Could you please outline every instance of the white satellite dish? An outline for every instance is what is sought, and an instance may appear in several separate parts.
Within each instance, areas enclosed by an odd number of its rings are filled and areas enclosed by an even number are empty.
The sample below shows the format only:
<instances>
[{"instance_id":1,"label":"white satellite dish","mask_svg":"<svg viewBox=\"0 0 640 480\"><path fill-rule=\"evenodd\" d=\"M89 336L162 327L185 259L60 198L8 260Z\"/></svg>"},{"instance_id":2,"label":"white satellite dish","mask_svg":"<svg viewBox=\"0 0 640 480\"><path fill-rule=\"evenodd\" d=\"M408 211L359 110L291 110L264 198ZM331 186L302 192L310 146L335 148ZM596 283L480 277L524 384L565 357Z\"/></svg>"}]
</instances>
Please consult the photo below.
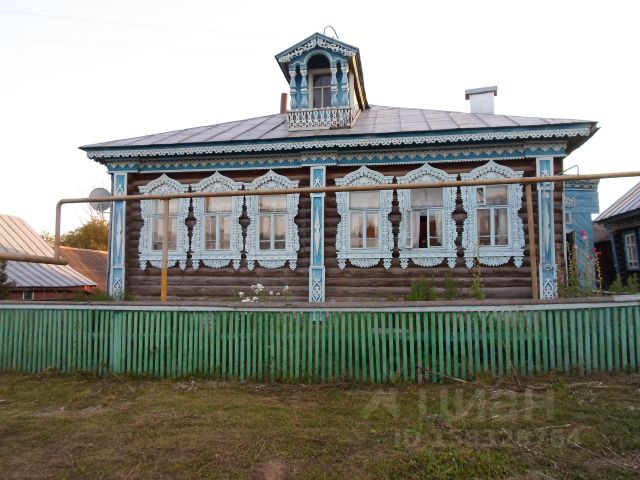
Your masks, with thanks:
<instances>
[{"instance_id":1,"label":"white satellite dish","mask_svg":"<svg viewBox=\"0 0 640 480\"><path fill-rule=\"evenodd\" d=\"M96 211L104 213L110 208L112 202L90 202L90 206ZM89 195L89 198L103 197L107 197L112 196L110 192L104 188L94 188Z\"/></svg>"}]
</instances>

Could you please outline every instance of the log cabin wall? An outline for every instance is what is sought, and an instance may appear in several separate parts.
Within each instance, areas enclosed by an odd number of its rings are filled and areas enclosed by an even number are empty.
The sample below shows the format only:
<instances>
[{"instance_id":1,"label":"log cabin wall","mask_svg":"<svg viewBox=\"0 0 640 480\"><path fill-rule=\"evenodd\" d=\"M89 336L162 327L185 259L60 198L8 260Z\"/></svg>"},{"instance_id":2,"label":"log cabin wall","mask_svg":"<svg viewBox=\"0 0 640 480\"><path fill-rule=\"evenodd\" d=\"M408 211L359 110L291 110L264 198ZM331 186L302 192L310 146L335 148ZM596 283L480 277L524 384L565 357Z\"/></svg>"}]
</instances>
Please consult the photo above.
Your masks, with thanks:
<instances>
[{"instance_id":1,"label":"log cabin wall","mask_svg":"<svg viewBox=\"0 0 640 480\"><path fill-rule=\"evenodd\" d=\"M408 294L413 280L420 277L431 279L436 290L442 291L445 272L452 273L461 289L461 296L466 299L473 274L464 264L461 242L462 226L465 215L459 193L454 214L458 233L458 259L455 268L451 269L444 263L436 267L419 267L410 262L407 269L401 269L396 246L390 270L380 264L371 268L360 268L347 264L344 270L339 270L335 248L336 231L340 218L336 210L336 194L327 194L325 200L325 244L326 298L328 302L335 301L400 300ZM253 271L248 271L244 257L238 271L230 267L217 269L201 266L195 271L189 261L185 270L170 267L168 278L168 294L170 300L211 300L226 301L238 299L238 292L250 293L252 284L262 283L267 291L281 292L285 285L290 288L290 300L303 301L308 300L308 290L310 255L310 195L304 193L300 198L298 215L295 219L299 229L300 243L297 268L293 271L287 266L276 269L269 269L256 265ZM526 200L523 195L520 216L523 220L525 235L525 257L522 267L516 268L511 260L508 264L497 267L481 266L481 281L485 295L489 298L531 298L531 268L529 258L529 237L527 229ZM139 299L157 300L160 295L160 269L149 266L143 271L138 266L138 244L142 222L139 202L127 202L126 290ZM556 251L563 263L563 229L562 186L557 184L554 193L554 214ZM535 162L534 158L497 162L515 170L522 170L525 177L536 176ZM299 187L309 187L309 168L275 169L274 171L293 180L299 180ZM485 162L437 163L432 166L453 174L468 172ZM159 173L129 174L128 194L137 194L141 186L160 176ZM420 163L411 165L369 166L374 170L387 175L400 176L419 167ZM265 170L219 171L237 182L249 182L264 174ZM167 174L184 184L196 183L214 172L188 172ZM335 180L355 170L358 166L344 167L327 167L327 186L335 186ZM396 244L400 219L397 198L394 194L393 208L390 216ZM537 229L537 190L533 185L534 221ZM244 236L249 222L245 208L241 220ZM556 174L562 172L562 159L556 158L554 170ZM186 222L190 227L195 221L191 212Z\"/></svg>"}]
</instances>

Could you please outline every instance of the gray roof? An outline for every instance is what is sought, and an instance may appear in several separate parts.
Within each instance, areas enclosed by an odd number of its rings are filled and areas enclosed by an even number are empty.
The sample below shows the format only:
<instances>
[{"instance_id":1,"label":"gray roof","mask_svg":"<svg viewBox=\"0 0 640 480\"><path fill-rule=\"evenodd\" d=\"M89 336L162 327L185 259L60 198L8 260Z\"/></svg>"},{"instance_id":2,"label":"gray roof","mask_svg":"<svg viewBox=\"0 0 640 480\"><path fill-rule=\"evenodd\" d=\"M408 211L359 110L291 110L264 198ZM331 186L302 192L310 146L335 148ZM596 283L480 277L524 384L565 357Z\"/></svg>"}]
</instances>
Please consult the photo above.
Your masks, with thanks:
<instances>
[{"instance_id":1,"label":"gray roof","mask_svg":"<svg viewBox=\"0 0 640 480\"><path fill-rule=\"evenodd\" d=\"M67 265L56 265L8 261L6 271L9 280L15 283L17 288L60 288L90 286L95 286L96 284ZM53 250L22 218L8 215L0 215L0 251L14 253L53 257Z\"/></svg>"},{"instance_id":2,"label":"gray roof","mask_svg":"<svg viewBox=\"0 0 640 480\"><path fill-rule=\"evenodd\" d=\"M424 109L372 106L360 113L354 125L350 128L303 131L289 131L286 113L270 115L260 117L143 136L82 146L81 149L97 149L117 147L142 147L227 142L249 142L331 136L365 136L369 135L447 131L500 128L539 127L585 123L596 124L592 121L488 114L478 114Z\"/></svg>"},{"instance_id":3,"label":"gray roof","mask_svg":"<svg viewBox=\"0 0 640 480\"><path fill-rule=\"evenodd\" d=\"M595 221L598 222L618 216L630 213L636 210L640 210L640 182L623 195L597 217Z\"/></svg>"}]
</instances>

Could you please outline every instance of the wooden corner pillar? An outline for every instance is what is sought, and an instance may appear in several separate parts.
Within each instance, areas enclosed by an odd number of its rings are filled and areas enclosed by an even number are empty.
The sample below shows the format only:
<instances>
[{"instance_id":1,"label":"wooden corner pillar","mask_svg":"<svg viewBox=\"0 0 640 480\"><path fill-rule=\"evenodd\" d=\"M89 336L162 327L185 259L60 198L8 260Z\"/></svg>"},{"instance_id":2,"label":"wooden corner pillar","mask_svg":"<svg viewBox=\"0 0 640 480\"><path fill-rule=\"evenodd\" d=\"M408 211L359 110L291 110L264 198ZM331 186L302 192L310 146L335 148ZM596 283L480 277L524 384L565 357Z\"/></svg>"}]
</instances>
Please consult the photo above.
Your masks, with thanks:
<instances>
[{"instance_id":1,"label":"wooden corner pillar","mask_svg":"<svg viewBox=\"0 0 640 480\"><path fill-rule=\"evenodd\" d=\"M539 266L539 286L541 299L549 299L557 297L557 268L555 254L554 202L553 198L554 182L537 183L538 198ZM553 157L538 157L536 160L536 170L537 176L552 176L554 166Z\"/></svg>"},{"instance_id":2,"label":"wooden corner pillar","mask_svg":"<svg viewBox=\"0 0 640 480\"><path fill-rule=\"evenodd\" d=\"M324 213L325 193L311 193L311 255L309 271L309 302L325 302L325 277L324 254ZM326 166L315 166L311 167L310 178L310 184L313 188L326 187Z\"/></svg>"},{"instance_id":3,"label":"wooden corner pillar","mask_svg":"<svg viewBox=\"0 0 640 480\"><path fill-rule=\"evenodd\" d=\"M109 242L109 256L108 293L115 299L120 300L124 297L125 275L125 233L126 211L126 202L122 201L114 201L111 207ZM111 174L112 176L112 194L118 196L127 194L127 173L115 172Z\"/></svg>"}]
</instances>

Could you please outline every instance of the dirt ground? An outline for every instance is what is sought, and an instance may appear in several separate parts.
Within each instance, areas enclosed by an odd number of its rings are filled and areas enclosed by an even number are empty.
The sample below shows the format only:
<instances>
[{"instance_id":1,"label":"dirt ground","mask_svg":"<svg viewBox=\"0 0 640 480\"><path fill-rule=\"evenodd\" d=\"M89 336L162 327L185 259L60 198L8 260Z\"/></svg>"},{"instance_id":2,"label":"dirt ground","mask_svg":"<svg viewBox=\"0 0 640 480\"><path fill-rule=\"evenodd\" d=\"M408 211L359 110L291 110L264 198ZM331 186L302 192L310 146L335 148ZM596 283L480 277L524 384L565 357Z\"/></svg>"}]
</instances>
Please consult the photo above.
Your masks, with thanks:
<instances>
[{"instance_id":1,"label":"dirt ground","mask_svg":"<svg viewBox=\"0 0 640 480\"><path fill-rule=\"evenodd\" d=\"M450 478L577 479L640 478L640 374L590 378L546 376L533 379L502 380L484 379L472 383L450 382L445 384L368 386L336 385L327 386L223 384L201 379L163 380L77 376L0 374L0 479L312 479L446 479Z\"/></svg>"}]
</instances>

